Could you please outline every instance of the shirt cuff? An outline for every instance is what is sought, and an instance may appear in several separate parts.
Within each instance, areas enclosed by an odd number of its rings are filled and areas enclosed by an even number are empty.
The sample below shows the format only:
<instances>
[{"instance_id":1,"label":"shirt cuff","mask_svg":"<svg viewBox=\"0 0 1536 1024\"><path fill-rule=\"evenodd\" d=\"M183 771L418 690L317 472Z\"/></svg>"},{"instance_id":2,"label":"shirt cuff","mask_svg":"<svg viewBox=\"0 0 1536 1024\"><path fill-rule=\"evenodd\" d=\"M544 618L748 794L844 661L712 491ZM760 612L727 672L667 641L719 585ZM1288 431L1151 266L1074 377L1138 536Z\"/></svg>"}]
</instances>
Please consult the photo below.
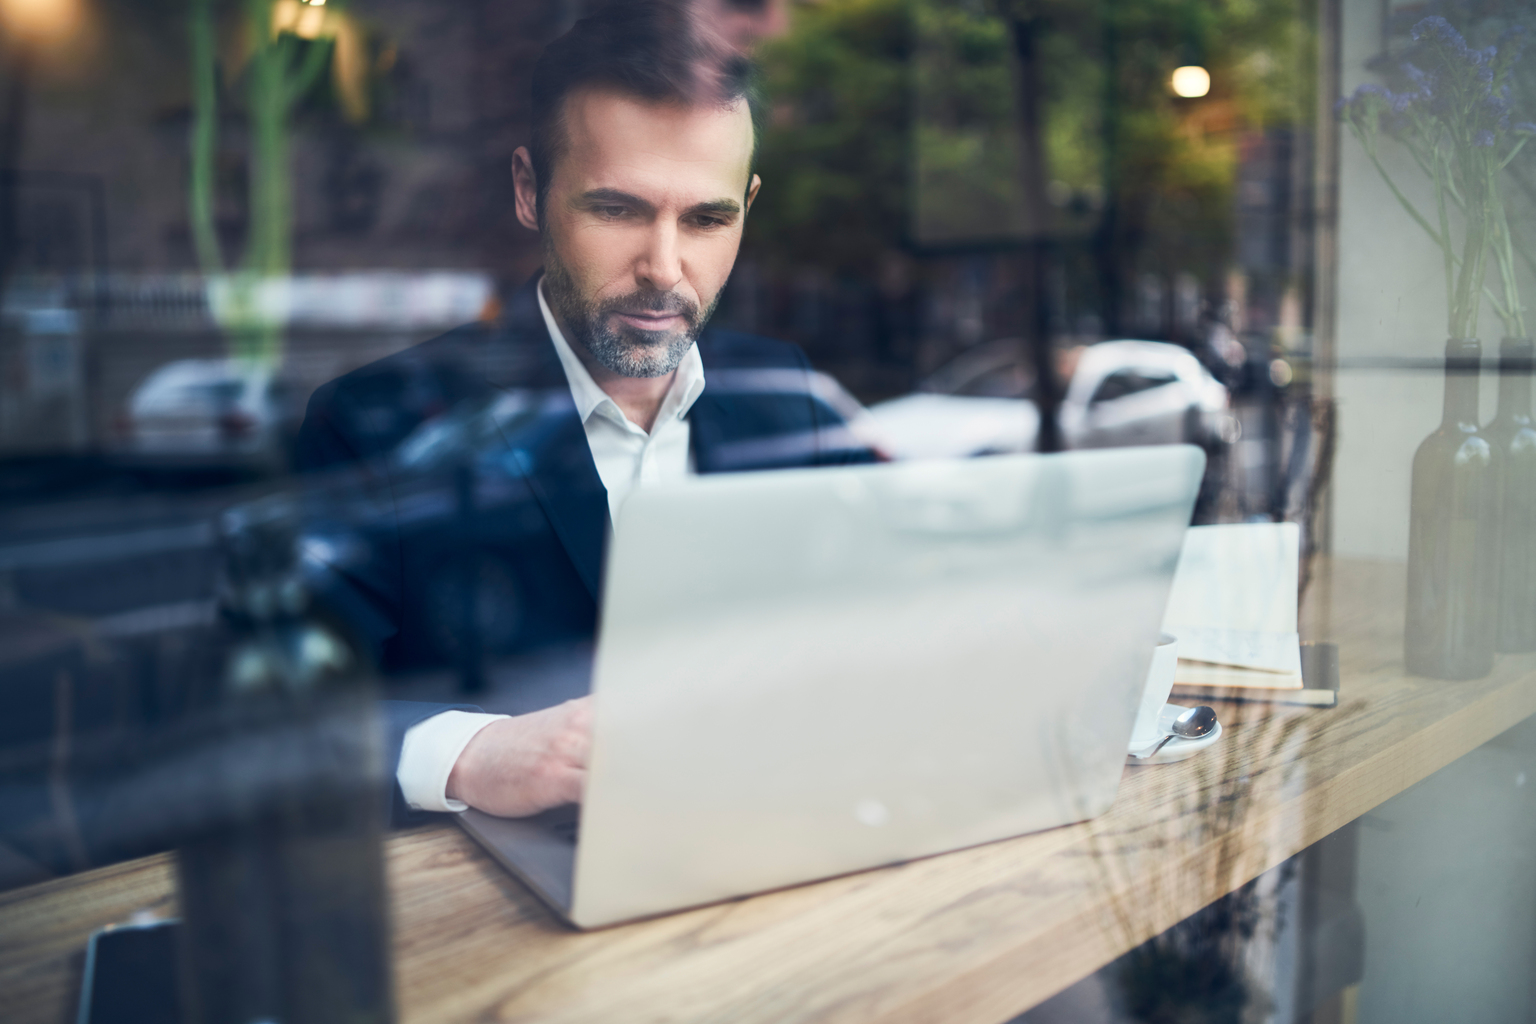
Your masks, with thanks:
<instances>
[{"instance_id":1,"label":"shirt cuff","mask_svg":"<svg viewBox=\"0 0 1536 1024\"><path fill-rule=\"evenodd\" d=\"M409 728L404 736L396 777L406 803L412 810L446 812L456 812L467 809L467 803L445 796L448 778L460 754L478 732L492 722L510 716L449 710L439 713Z\"/></svg>"}]
</instances>

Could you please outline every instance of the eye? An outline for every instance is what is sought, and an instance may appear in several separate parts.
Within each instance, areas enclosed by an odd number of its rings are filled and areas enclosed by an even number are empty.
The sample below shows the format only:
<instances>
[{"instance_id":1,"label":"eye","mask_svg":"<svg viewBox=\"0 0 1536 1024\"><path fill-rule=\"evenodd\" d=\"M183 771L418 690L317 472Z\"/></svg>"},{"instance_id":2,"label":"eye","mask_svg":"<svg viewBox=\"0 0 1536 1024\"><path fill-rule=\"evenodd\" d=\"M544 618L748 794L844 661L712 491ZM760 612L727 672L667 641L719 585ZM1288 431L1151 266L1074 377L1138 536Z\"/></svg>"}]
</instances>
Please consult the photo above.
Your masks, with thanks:
<instances>
[{"instance_id":1,"label":"eye","mask_svg":"<svg viewBox=\"0 0 1536 1024\"><path fill-rule=\"evenodd\" d=\"M694 219L695 225L701 229L710 230L728 226L728 221L722 218L714 216L702 215Z\"/></svg>"},{"instance_id":2,"label":"eye","mask_svg":"<svg viewBox=\"0 0 1536 1024\"><path fill-rule=\"evenodd\" d=\"M620 219L628 213L628 208L621 205L603 205L594 208L594 212L607 219Z\"/></svg>"}]
</instances>

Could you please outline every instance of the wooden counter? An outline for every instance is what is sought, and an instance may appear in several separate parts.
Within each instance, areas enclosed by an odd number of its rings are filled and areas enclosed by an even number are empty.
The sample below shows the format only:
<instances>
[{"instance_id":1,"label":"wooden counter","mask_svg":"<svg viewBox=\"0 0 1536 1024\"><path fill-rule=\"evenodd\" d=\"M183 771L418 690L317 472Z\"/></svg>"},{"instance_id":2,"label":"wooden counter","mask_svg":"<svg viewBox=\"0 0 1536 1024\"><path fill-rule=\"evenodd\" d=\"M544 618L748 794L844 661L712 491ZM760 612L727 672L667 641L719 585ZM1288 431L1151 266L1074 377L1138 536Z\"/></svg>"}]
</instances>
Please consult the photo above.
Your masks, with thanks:
<instances>
[{"instance_id":1,"label":"wooden counter","mask_svg":"<svg viewBox=\"0 0 1536 1024\"><path fill-rule=\"evenodd\" d=\"M400 1016L404 1022L480 1021L771 1024L793 1021L997 1024L1036 1004L1536 712L1536 656L1504 656L1484 681L1446 683L1403 676L1400 647L1403 569L1389 564L1341 563L1320 572L1307 601L1305 635L1341 644L1342 700L1338 709L1222 704L1226 737L1213 749L1180 765L1128 768L1115 808L1093 822L595 933L570 932L454 827L431 827L389 839ZM156 857L0 895L0 987L7 1020L59 1023L71 1018L84 942L90 931L142 907L172 907L170 861Z\"/></svg>"}]
</instances>

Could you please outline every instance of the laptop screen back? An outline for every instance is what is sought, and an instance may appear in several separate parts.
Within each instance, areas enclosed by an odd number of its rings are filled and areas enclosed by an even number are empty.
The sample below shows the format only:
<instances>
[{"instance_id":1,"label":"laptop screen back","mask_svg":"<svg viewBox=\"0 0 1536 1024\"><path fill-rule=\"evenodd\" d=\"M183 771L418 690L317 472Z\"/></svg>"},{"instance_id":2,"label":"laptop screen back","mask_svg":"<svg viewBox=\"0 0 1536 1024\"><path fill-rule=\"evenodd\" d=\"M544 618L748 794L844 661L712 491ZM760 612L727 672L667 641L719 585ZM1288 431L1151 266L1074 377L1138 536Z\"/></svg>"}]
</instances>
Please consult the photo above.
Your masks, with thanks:
<instances>
[{"instance_id":1,"label":"laptop screen back","mask_svg":"<svg viewBox=\"0 0 1536 1024\"><path fill-rule=\"evenodd\" d=\"M1198 448L1168 447L699 478L682 486L635 492L624 507L610 557L594 681L594 740L577 857L573 919L587 927L949 850L1091 817L1109 807L1118 785L1130 729L1204 461Z\"/></svg>"}]
</instances>

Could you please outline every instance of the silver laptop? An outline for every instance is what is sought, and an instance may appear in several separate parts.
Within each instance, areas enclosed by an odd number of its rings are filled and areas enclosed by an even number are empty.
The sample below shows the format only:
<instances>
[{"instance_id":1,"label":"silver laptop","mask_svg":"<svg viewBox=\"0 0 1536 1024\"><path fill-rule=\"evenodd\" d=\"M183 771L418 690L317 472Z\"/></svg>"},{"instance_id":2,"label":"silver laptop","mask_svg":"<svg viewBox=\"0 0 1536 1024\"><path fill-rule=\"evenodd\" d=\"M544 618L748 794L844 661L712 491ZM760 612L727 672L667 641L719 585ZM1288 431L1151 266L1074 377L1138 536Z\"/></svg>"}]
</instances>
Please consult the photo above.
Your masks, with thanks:
<instances>
[{"instance_id":1,"label":"silver laptop","mask_svg":"<svg viewBox=\"0 0 1536 1024\"><path fill-rule=\"evenodd\" d=\"M595 667L593 748L583 805L517 821L466 810L460 821L493 855L577 927L594 927L944 852L1086 819L1107 810L1116 795L1131 728L1205 460L1200 449L1178 446L717 476L631 494L610 549Z\"/></svg>"}]
</instances>

